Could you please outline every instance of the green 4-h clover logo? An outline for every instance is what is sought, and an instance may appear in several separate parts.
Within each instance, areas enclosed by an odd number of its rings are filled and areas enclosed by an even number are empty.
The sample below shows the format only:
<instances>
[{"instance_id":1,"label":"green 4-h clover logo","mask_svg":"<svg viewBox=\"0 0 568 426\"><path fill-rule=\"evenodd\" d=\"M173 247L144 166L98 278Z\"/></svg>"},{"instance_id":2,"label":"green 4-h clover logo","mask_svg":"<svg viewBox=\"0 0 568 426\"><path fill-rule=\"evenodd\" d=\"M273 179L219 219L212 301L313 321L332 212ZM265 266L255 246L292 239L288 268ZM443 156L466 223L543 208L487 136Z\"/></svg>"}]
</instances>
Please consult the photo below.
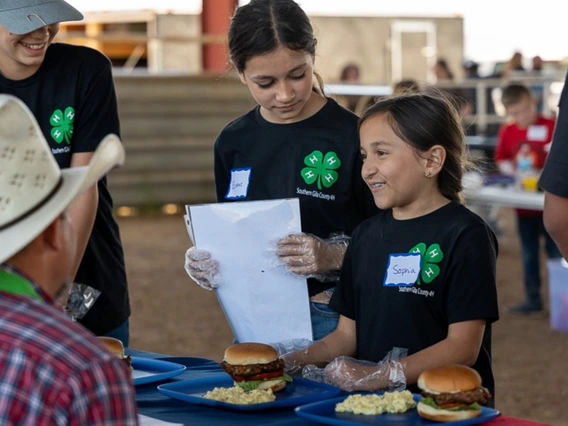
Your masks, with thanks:
<instances>
[{"instance_id":1,"label":"green 4-h clover logo","mask_svg":"<svg viewBox=\"0 0 568 426\"><path fill-rule=\"evenodd\" d=\"M316 150L304 158L304 162L308 167L302 169L301 174L304 180L308 184L312 184L317 181L318 189L322 190L322 183L324 187L329 188L338 181L338 173L335 171L340 167L341 163L335 152L328 152L324 157L321 151Z\"/></svg>"},{"instance_id":2,"label":"green 4-h clover logo","mask_svg":"<svg viewBox=\"0 0 568 426\"><path fill-rule=\"evenodd\" d=\"M75 112L72 107L67 107L63 113L60 109L54 111L50 119L50 123L52 127L51 131L51 135L55 142L59 144L65 140L67 144L71 144L71 141L73 133L74 122Z\"/></svg>"},{"instance_id":3,"label":"green 4-h clover logo","mask_svg":"<svg viewBox=\"0 0 568 426\"><path fill-rule=\"evenodd\" d=\"M426 283L431 283L440 273L440 269L437 264L441 262L444 256L443 252L438 244L433 244L427 248L426 243L420 243L410 250L410 253L420 253L422 260L420 275L416 283L420 285L422 281Z\"/></svg>"}]
</instances>

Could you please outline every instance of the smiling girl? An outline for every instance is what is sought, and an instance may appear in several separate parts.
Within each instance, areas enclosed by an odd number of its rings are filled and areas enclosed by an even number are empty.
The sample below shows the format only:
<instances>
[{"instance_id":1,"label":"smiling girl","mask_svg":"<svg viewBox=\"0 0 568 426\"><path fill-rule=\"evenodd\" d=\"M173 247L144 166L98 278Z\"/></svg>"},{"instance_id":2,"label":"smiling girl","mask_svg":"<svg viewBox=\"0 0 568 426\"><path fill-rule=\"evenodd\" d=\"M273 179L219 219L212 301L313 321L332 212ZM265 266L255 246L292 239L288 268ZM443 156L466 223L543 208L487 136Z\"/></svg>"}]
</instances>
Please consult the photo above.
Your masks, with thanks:
<instances>
[{"instance_id":1,"label":"smiling girl","mask_svg":"<svg viewBox=\"0 0 568 426\"><path fill-rule=\"evenodd\" d=\"M339 316L327 307L337 276L346 250L345 240L329 239L336 233L349 235L357 225L377 210L360 176L361 166L356 116L325 96L314 68L316 56L316 41L309 18L293 0L253 0L248 4L238 8L229 27L230 58L242 83L247 86L259 106L226 126L215 141L215 183L218 202L268 200L299 197L303 234L289 237L279 243L277 255L292 273L308 277L308 289L311 299L313 338L318 339L334 330ZM210 289L218 285L217 270L223 267L212 260L208 253L192 248L186 253L186 271L201 286Z\"/></svg>"},{"instance_id":2,"label":"smiling girl","mask_svg":"<svg viewBox=\"0 0 568 426\"><path fill-rule=\"evenodd\" d=\"M497 239L489 227L462 204L460 192L465 163L465 139L457 112L446 100L427 95L415 94L382 100L366 111L359 123L363 163L362 176L382 212L366 221L355 230L344 261L340 280L329 305L341 314L337 330L305 351L286 356L288 367L295 367L320 361L332 361L324 370L326 377L335 385L351 390L378 390L396 387L401 380L409 385L415 384L420 373L429 368L450 364L473 366L480 374L484 384L493 394L494 382L491 366L491 324L498 319L496 284ZM396 362L381 361L392 351L408 354Z\"/></svg>"}]
</instances>

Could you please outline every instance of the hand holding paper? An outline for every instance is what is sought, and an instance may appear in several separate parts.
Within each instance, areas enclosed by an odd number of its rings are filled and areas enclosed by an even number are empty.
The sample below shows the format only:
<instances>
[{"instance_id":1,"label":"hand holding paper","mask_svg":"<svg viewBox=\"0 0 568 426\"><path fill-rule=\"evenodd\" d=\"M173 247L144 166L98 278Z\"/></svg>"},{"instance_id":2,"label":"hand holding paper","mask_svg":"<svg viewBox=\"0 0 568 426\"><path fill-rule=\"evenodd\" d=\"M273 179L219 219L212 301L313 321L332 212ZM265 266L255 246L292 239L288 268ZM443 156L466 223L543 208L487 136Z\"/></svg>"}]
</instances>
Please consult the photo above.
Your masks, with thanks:
<instances>
[{"instance_id":1,"label":"hand holding paper","mask_svg":"<svg viewBox=\"0 0 568 426\"><path fill-rule=\"evenodd\" d=\"M185 269L188 275L201 287L207 290L212 290L218 287L219 282L218 265L216 261L212 259L210 253L204 250L199 250L194 246L186 251L185 258Z\"/></svg>"},{"instance_id":2,"label":"hand holding paper","mask_svg":"<svg viewBox=\"0 0 568 426\"><path fill-rule=\"evenodd\" d=\"M303 234L293 234L281 239L278 243L276 254L281 262L284 263L289 271L295 274L308 277L313 277L323 281L332 281L336 279L337 275L329 274L333 271L340 271L348 242L350 237L344 236L336 237L326 240L317 237L313 235Z\"/></svg>"}]
</instances>

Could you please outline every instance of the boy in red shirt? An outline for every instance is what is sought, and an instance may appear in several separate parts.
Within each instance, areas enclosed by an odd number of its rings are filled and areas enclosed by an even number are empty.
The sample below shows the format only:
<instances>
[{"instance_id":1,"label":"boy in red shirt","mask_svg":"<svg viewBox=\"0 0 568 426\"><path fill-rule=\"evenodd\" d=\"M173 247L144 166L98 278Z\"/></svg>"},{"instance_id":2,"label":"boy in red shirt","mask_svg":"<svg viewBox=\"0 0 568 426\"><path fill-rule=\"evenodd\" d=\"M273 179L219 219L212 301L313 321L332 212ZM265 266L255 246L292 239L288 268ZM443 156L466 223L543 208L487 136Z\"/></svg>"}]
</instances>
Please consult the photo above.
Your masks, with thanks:
<instances>
[{"instance_id":1,"label":"boy in red shirt","mask_svg":"<svg viewBox=\"0 0 568 426\"><path fill-rule=\"evenodd\" d=\"M555 123L553 119L545 118L537 113L536 106L530 91L526 86L519 84L511 84L504 89L502 96L502 102L513 122L502 127L499 133L497 147L495 153L495 159L503 173L509 173L518 168L521 157L530 163L529 167L536 171L540 171L543 167L551 144ZM542 311L543 307L540 291L541 284L540 277L539 247L540 236L544 234L546 251L549 258L561 257L558 249L544 228L542 211L517 209L518 232L521 240L522 248L524 275L525 301L516 306L512 307L510 311L514 313L525 314Z\"/></svg>"}]
</instances>

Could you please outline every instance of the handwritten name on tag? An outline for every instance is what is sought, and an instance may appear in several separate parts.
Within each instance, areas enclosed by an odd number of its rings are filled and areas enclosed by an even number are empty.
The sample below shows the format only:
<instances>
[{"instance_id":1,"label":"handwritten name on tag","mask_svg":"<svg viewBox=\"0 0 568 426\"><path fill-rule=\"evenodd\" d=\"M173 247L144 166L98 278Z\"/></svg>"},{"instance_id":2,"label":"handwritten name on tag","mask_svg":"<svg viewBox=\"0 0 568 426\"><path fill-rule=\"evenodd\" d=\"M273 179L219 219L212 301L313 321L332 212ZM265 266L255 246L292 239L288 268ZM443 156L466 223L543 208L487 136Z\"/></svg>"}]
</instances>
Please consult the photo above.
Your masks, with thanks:
<instances>
[{"instance_id":1,"label":"handwritten name on tag","mask_svg":"<svg viewBox=\"0 0 568 426\"><path fill-rule=\"evenodd\" d=\"M249 184L250 180L251 168L243 168L239 169L235 169L231 170L231 178L228 191L225 197L226 199L230 200L242 198L246 198L248 191Z\"/></svg>"},{"instance_id":2,"label":"handwritten name on tag","mask_svg":"<svg viewBox=\"0 0 568 426\"><path fill-rule=\"evenodd\" d=\"M547 126L543 125L532 125L528 127L527 134L527 141L545 142L549 141L548 140L548 130Z\"/></svg>"},{"instance_id":3,"label":"handwritten name on tag","mask_svg":"<svg viewBox=\"0 0 568 426\"><path fill-rule=\"evenodd\" d=\"M412 286L418 279L421 267L421 255L419 254L407 253L409 254L392 254L390 255L384 282L383 286Z\"/></svg>"}]
</instances>

